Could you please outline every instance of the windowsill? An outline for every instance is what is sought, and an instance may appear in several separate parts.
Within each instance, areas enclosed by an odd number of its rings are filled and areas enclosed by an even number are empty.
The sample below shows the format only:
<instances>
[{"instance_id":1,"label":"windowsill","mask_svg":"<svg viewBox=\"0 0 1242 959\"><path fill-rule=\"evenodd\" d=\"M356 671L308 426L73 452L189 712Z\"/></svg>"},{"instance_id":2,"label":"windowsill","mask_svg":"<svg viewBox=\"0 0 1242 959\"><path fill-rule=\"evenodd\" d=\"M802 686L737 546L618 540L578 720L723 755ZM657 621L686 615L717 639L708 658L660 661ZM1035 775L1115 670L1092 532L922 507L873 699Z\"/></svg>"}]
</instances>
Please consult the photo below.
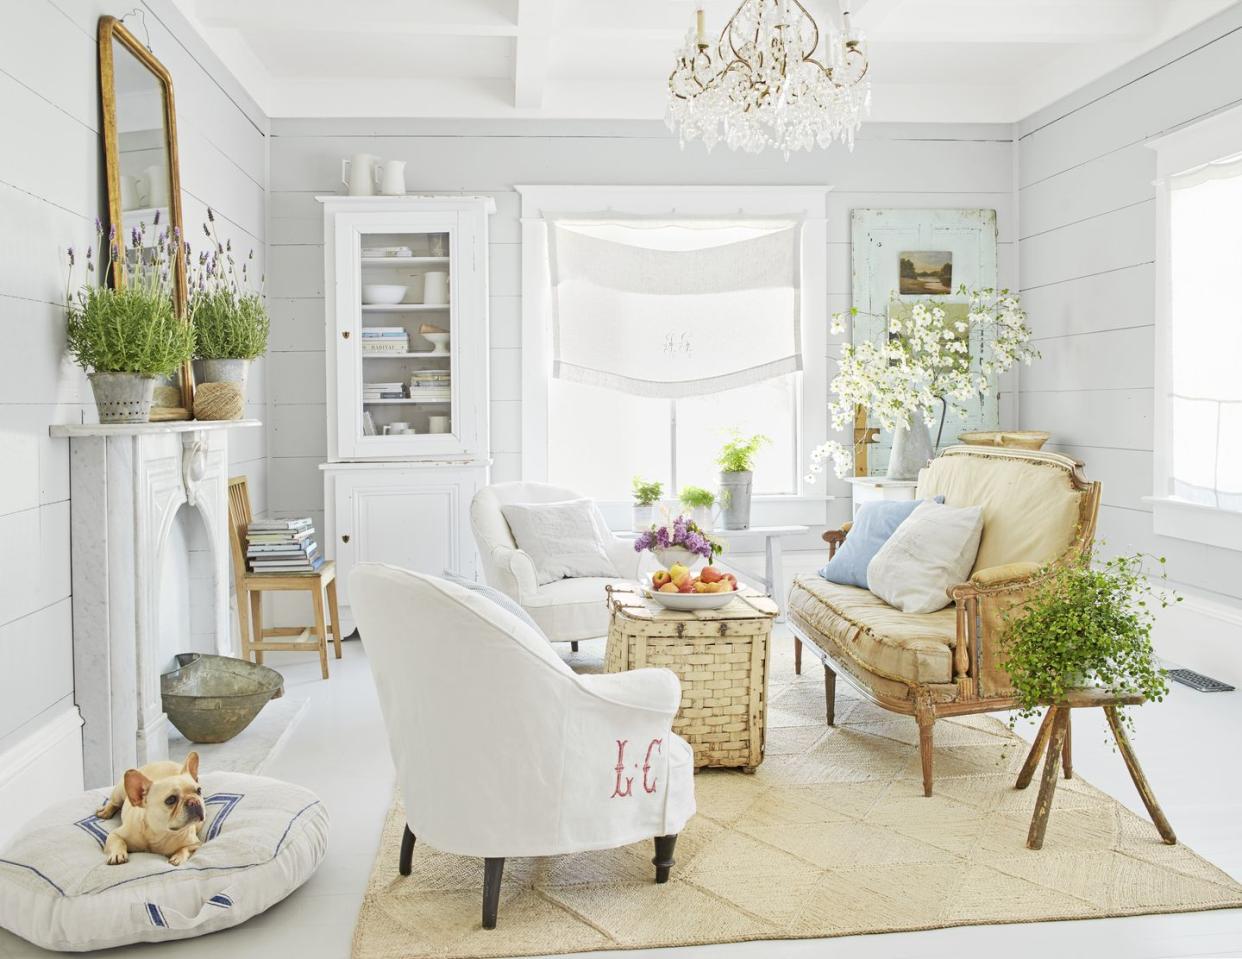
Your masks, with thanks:
<instances>
[{"instance_id":1,"label":"windowsill","mask_svg":"<svg viewBox=\"0 0 1242 959\"><path fill-rule=\"evenodd\" d=\"M1242 513L1196 503L1172 497L1149 496L1142 498L1153 505L1153 532L1157 534L1228 549L1242 551Z\"/></svg>"}]
</instances>

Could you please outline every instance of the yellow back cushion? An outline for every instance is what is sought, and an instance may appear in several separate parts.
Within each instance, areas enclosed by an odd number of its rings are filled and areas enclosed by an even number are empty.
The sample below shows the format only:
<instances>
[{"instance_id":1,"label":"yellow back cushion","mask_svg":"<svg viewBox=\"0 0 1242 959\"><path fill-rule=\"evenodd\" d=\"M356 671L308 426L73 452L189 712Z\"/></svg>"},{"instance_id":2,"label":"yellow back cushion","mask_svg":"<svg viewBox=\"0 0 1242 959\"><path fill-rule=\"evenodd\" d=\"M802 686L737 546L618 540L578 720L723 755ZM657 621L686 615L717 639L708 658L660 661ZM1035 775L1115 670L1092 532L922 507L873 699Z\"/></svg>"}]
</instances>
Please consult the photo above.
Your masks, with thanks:
<instances>
[{"instance_id":1,"label":"yellow back cushion","mask_svg":"<svg viewBox=\"0 0 1242 959\"><path fill-rule=\"evenodd\" d=\"M1061 556L1074 540L1085 490L1075 490L1071 478L1074 461L1054 453L1029 453L1007 450L978 450L956 447L933 460L919 475L918 499L944 495L946 505L960 507L977 505L983 508L983 528L974 571L1013 562L1045 563Z\"/></svg>"}]
</instances>

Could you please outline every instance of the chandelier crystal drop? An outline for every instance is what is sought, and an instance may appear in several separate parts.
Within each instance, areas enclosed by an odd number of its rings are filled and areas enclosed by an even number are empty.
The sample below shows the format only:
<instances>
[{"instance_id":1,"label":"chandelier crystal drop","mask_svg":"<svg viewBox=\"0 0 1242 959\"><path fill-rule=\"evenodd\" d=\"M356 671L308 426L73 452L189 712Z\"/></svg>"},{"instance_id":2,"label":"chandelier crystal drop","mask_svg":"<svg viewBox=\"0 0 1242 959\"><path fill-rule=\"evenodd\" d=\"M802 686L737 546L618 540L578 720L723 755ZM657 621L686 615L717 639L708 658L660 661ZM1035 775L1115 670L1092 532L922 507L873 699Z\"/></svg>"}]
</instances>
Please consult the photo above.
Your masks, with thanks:
<instances>
[{"instance_id":1,"label":"chandelier crystal drop","mask_svg":"<svg viewBox=\"0 0 1242 959\"><path fill-rule=\"evenodd\" d=\"M699 9L669 78L667 125L679 133L682 147L690 140L701 139L709 150L723 140L731 149L757 153L771 145L787 157L793 151L827 147L837 139L853 148L854 137L870 107L870 83L867 77L868 62L863 39L851 33L848 12L842 14L844 33L830 25L821 48L821 28L799 0L743 0L714 43L707 39L703 9Z\"/></svg>"}]
</instances>

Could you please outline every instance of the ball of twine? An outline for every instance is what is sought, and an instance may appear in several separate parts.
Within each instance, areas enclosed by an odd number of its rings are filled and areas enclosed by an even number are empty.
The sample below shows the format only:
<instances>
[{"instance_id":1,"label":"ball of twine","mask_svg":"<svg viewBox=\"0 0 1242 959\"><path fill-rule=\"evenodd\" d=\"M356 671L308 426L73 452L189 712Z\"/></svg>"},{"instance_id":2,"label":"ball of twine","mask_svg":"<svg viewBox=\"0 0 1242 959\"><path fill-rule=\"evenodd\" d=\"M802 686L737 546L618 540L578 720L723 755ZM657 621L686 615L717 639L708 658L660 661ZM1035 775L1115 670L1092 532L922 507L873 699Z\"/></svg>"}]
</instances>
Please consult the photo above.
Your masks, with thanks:
<instances>
[{"instance_id":1,"label":"ball of twine","mask_svg":"<svg viewBox=\"0 0 1242 959\"><path fill-rule=\"evenodd\" d=\"M245 402L244 395L236 384L219 382L211 382L198 385L195 391L194 406L194 417L199 420L235 420L243 418Z\"/></svg>"}]
</instances>

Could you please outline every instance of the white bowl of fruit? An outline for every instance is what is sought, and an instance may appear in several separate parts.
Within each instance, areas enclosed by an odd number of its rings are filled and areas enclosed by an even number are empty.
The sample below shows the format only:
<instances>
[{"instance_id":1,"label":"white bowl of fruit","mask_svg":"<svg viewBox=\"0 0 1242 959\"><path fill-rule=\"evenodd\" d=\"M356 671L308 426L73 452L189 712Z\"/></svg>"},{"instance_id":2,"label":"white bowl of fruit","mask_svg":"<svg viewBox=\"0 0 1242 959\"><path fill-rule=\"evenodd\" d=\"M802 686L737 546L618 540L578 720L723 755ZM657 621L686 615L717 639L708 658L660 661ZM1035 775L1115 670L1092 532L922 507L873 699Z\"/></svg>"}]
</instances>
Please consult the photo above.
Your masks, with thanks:
<instances>
[{"instance_id":1,"label":"white bowl of fruit","mask_svg":"<svg viewBox=\"0 0 1242 959\"><path fill-rule=\"evenodd\" d=\"M647 593L658 603L669 609L685 611L691 611L720 608L731 602L738 588L737 578L732 574L707 565L695 573L683 564L675 563L670 568L655 570L644 584Z\"/></svg>"}]
</instances>

